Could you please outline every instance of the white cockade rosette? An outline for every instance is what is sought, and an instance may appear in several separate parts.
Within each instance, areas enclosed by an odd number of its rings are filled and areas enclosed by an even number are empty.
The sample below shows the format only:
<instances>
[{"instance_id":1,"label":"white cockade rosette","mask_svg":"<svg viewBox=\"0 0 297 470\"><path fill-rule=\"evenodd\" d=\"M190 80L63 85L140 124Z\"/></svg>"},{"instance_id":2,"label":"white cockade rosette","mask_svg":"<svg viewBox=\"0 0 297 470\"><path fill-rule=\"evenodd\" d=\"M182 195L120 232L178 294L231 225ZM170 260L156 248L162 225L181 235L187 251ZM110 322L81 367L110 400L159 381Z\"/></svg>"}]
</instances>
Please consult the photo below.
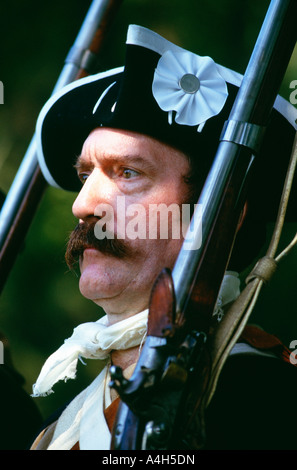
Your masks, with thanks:
<instances>
[{"instance_id":1,"label":"white cockade rosette","mask_svg":"<svg viewBox=\"0 0 297 470\"><path fill-rule=\"evenodd\" d=\"M227 84L220 74L214 61L209 57L202 57L187 51L175 51L167 50L161 57L158 63L155 71L152 89L153 95L161 109L168 112L168 120L170 125L172 122L172 112L176 111L175 120L176 123L190 126L198 126L198 131L201 131L206 121L210 118L220 113L224 105L228 95Z\"/></svg>"}]
</instances>

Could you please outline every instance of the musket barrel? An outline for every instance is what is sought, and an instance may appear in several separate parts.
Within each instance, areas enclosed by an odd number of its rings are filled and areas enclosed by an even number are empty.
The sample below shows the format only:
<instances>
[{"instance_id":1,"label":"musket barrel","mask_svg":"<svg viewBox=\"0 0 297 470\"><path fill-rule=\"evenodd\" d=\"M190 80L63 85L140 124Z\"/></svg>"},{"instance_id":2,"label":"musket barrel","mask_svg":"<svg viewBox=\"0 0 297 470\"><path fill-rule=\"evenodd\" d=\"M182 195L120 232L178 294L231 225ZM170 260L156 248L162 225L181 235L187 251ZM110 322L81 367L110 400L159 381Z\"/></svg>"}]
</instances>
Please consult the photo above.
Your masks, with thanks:
<instances>
[{"instance_id":1,"label":"musket barrel","mask_svg":"<svg viewBox=\"0 0 297 470\"><path fill-rule=\"evenodd\" d=\"M247 174L253 160L274 102L284 75L296 41L296 27L294 23L297 13L296 0L272 0L266 15L252 54L245 74L226 125L228 131L228 124L241 126L245 125L251 127L256 131L243 143L245 147L250 148L250 159L246 158L245 166ZM235 165L242 142L234 138L226 137L227 131L221 137L212 167L201 193L198 203L202 209L202 218L195 212L192 222L196 214L201 226L196 228L197 232L196 239L191 231L189 238L193 242L193 247L197 246L197 238L202 232L202 243L199 249L191 249L189 239L184 243L175 264L172 274L176 296L177 313L182 312L188 297L188 293L193 283L194 275L203 257L205 246L209 238L219 206L223 196L230 173Z\"/></svg>"}]
</instances>

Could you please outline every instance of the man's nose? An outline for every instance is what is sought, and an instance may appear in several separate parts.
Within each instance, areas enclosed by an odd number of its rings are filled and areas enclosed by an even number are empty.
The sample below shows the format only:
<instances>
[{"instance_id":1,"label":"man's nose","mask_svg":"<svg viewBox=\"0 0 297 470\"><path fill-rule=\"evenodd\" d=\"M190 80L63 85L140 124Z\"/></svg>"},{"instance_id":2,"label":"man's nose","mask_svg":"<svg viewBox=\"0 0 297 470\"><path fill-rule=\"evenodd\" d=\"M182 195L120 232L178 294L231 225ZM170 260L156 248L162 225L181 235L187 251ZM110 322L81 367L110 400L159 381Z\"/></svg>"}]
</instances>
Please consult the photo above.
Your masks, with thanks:
<instances>
[{"instance_id":1,"label":"man's nose","mask_svg":"<svg viewBox=\"0 0 297 470\"><path fill-rule=\"evenodd\" d=\"M96 207L100 204L112 204L112 196L114 192L114 186L109 178L99 169L95 168L88 177L74 202L72 208L73 215L80 220L84 220L91 217L94 217L96 211Z\"/></svg>"}]
</instances>

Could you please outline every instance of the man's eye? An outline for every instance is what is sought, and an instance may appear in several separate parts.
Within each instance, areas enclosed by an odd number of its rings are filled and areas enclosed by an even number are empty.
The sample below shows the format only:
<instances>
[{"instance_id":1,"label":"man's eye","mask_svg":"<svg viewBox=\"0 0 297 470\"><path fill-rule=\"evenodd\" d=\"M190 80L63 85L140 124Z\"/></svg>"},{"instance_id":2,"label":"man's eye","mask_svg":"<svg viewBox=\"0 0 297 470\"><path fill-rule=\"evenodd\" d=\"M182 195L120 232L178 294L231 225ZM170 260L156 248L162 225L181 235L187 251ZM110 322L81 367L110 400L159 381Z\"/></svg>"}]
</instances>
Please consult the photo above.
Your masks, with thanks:
<instances>
[{"instance_id":1,"label":"man's eye","mask_svg":"<svg viewBox=\"0 0 297 470\"><path fill-rule=\"evenodd\" d=\"M86 173L80 173L78 176L82 184L84 184L87 179L89 175Z\"/></svg>"},{"instance_id":2,"label":"man's eye","mask_svg":"<svg viewBox=\"0 0 297 470\"><path fill-rule=\"evenodd\" d=\"M139 174L140 173L135 170L128 168L124 168L122 171L122 177L125 179L130 179L139 175Z\"/></svg>"}]
</instances>

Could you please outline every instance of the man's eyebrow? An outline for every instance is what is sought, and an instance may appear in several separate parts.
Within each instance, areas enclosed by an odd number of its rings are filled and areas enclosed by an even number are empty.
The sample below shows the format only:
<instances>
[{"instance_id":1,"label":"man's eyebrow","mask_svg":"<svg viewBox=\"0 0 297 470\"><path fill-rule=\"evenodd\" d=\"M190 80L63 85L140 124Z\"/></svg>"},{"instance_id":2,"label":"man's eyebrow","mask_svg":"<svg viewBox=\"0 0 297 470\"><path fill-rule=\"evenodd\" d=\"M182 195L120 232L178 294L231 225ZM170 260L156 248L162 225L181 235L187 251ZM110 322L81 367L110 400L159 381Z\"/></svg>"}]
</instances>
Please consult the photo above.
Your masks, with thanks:
<instances>
[{"instance_id":1,"label":"man's eyebrow","mask_svg":"<svg viewBox=\"0 0 297 470\"><path fill-rule=\"evenodd\" d=\"M82 161L81 155L79 155L76 160L75 164L73 166L77 171L81 171L83 169L89 168L91 165L83 160Z\"/></svg>"},{"instance_id":2,"label":"man's eyebrow","mask_svg":"<svg viewBox=\"0 0 297 470\"><path fill-rule=\"evenodd\" d=\"M143 168L152 170L155 169L155 165L147 158L143 156L139 155L104 155L100 157L100 166L117 164L120 165L127 165L132 164L141 165ZM85 169L89 169L95 167L93 162L86 161L79 155L73 167L78 171L80 171Z\"/></svg>"},{"instance_id":3,"label":"man's eyebrow","mask_svg":"<svg viewBox=\"0 0 297 470\"><path fill-rule=\"evenodd\" d=\"M141 165L142 167L149 168L154 168L154 164L147 158L143 156L139 155L124 155L122 156L114 156L108 157L108 161L110 161L113 163L121 164L121 163L125 165L128 164L132 164Z\"/></svg>"}]
</instances>

